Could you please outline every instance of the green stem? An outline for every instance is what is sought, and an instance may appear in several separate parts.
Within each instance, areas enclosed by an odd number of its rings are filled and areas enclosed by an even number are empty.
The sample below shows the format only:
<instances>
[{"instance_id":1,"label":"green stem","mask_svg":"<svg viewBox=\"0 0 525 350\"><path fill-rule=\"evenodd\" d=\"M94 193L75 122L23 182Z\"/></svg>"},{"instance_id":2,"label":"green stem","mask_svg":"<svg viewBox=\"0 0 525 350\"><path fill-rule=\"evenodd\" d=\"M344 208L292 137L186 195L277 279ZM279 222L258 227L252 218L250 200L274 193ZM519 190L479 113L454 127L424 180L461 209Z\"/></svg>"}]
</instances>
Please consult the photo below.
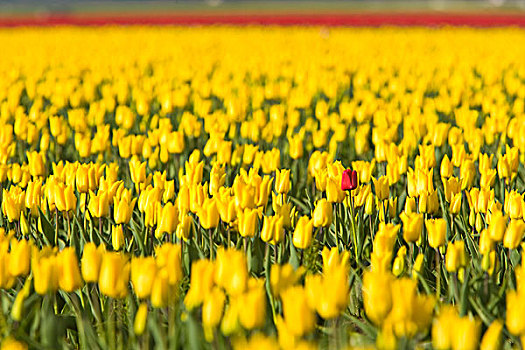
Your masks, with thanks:
<instances>
[{"instance_id":1,"label":"green stem","mask_svg":"<svg viewBox=\"0 0 525 350\"><path fill-rule=\"evenodd\" d=\"M436 273L437 273L436 280L436 296L439 301L440 298L441 280L441 276L440 255L438 250L436 248L435 253Z\"/></svg>"},{"instance_id":2,"label":"green stem","mask_svg":"<svg viewBox=\"0 0 525 350\"><path fill-rule=\"evenodd\" d=\"M359 264L358 248L357 243L357 237L355 223L354 204L352 196L350 199L350 205L351 223L354 247L356 262Z\"/></svg>"}]
</instances>

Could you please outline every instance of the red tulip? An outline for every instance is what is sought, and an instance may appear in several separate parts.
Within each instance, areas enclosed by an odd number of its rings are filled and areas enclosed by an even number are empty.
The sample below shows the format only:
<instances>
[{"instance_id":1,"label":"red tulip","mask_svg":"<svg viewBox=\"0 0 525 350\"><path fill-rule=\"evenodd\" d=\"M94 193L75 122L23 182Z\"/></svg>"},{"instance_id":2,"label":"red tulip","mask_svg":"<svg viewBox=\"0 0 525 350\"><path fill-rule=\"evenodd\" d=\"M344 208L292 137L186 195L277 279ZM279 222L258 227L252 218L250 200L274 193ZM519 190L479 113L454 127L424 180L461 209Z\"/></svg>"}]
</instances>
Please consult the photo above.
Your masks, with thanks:
<instances>
[{"instance_id":1,"label":"red tulip","mask_svg":"<svg viewBox=\"0 0 525 350\"><path fill-rule=\"evenodd\" d=\"M347 170L344 170L342 176L341 189L346 191L347 190L351 190L356 189L358 184L357 177L357 171L349 169L345 169Z\"/></svg>"}]
</instances>

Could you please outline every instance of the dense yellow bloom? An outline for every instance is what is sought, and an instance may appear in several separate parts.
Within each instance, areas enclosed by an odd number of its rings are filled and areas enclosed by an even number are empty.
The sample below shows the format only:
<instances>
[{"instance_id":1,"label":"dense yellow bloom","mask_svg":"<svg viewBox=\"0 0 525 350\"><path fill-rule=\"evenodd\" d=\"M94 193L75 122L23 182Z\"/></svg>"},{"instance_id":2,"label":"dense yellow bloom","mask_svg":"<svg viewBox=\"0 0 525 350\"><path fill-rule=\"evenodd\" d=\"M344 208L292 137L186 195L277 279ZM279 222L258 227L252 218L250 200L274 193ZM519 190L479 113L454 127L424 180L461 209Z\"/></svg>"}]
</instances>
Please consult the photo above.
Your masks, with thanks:
<instances>
[{"instance_id":1,"label":"dense yellow bloom","mask_svg":"<svg viewBox=\"0 0 525 350\"><path fill-rule=\"evenodd\" d=\"M47 319L45 306L37 313L23 308L43 300L61 320L76 320L76 306L95 312L83 313L80 325L93 320L95 328L114 325L106 314L136 332L128 346L144 340L153 344L168 331L168 348L184 346L170 335L184 322L189 330L203 328L206 341L217 340L218 347L303 349L357 345L386 348L431 346L437 349L475 349L482 331L478 311L496 304L482 319L497 317L481 340L483 350L509 344L508 333L525 342L525 264L514 266L525 243L523 164L525 157L525 38L521 29L419 28L332 29L308 28L159 28L125 27L24 29L0 31L3 53L0 57L0 175L2 210L0 234L0 288L5 289L3 337L23 336L28 323L44 344L47 334L34 315ZM443 267L467 283L457 291L467 296L466 315L461 318L449 298L455 298L455 276L436 274ZM358 173L357 187L347 194L340 186L344 169ZM83 345L80 329L59 335L58 343ZM101 303L102 319L98 319L97 301L128 296L130 301ZM432 249L447 253L445 259L434 264ZM205 248L212 232L218 255ZM2 347L25 347L9 338L2 340ZM480 299L471 292L479 287L490 292ZM364 324L347 320L349 315L368 318ZM132 300L139 300L138 311L133 315ZM179 318L177 297L185 304ZM48 297L60 289L56 304ZM506 296L506 309L496 301ZM148 320L148 307L155 309Z\"/></svg>"}]
</instances>

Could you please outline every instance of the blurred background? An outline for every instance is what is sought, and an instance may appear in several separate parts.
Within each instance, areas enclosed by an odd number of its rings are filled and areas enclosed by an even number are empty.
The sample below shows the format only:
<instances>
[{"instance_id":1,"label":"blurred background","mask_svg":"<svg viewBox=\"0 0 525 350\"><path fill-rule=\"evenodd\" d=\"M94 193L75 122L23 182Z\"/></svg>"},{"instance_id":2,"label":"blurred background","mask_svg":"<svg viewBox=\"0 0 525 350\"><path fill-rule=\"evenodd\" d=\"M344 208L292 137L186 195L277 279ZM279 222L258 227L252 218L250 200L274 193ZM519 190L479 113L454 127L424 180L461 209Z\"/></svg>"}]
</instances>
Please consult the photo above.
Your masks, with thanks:
<instances>
[{"instance_id":1,"label":"blurred background","mask_svg":"<svg viewBox=\"0 0 525 350\"><path fill-rule=\"evenodd\" d=\"M83 0L0 0L0 10L2 14L18 13L59 12L63 13L80 12L95 12L102 11L107 12L162 11L209 11L213 12L222 11L291 11L295 12L312 11L460 11L489 11L497 9L511 11L525 10L525 0L406 0L402 1L394 0L329 0L325 1L313 0L188 0L177 1L171 0L109 0L105 1Z\"/></svg>"},{"instance_id":2,"label":"blurred background","mask_svg":"<svg viewBox=\"0 0 525 350\"><path fill-rule=\"evenodd\" d=\"M525 26L525 0L329 0L325 1L313 0L126 0L0 0L0 26L72 24L76 25L127 24L272 24L353 25L474 25L485 26L510 25Z\"/></svg>"}]
</instances>

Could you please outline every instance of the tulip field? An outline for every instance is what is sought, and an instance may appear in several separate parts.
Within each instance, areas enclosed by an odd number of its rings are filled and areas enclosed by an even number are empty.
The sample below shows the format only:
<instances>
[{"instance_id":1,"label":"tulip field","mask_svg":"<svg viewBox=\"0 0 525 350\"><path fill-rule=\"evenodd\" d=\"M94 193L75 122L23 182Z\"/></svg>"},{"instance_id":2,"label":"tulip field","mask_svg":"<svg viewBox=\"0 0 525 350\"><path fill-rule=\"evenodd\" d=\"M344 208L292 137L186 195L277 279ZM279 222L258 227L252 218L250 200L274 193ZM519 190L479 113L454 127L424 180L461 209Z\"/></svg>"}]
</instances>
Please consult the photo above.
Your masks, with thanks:
<instances>
[{"instance_id":1,"label":"tulip field","mask_svg":"<svg viewBox=\"0 0 525 350\"><path fill-rule=\"evenodd\" d=\"M84 27L65 26L42 28L0 28L0 349L478 349L518 349L525 345L525 156L525 30L517 28L419 27L348 28L252 26L170 26Z\"/></svg>"}]
</instances>

